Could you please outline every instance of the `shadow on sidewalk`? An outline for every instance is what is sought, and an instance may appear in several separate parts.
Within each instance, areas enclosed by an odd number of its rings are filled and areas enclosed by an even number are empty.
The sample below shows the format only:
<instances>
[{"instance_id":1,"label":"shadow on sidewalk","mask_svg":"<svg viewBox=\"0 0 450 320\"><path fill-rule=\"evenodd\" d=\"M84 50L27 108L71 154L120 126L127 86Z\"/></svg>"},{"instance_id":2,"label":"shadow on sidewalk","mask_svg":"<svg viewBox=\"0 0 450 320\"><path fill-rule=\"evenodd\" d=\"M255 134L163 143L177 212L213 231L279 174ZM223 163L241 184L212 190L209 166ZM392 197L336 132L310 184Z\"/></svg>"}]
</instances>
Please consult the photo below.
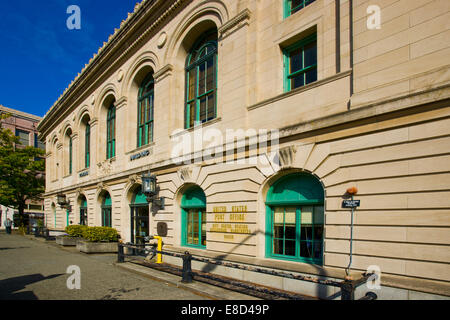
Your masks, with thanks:
<instances>
[{"instance_id":1,"label":"shadow on sidewalk","mask_svg":"<svg viewBox=\"0 0 450 320\"><path fill-rule=\"evenodd\" d=\"M29 275L0 280L0 300L38 300L38 297L31 291L16 292L24 289L28 285L45 280L52 279L64 274L58 274L52 275L45 277L41 274L32 274L34 275Z\"/></svg>"}]
</instances>

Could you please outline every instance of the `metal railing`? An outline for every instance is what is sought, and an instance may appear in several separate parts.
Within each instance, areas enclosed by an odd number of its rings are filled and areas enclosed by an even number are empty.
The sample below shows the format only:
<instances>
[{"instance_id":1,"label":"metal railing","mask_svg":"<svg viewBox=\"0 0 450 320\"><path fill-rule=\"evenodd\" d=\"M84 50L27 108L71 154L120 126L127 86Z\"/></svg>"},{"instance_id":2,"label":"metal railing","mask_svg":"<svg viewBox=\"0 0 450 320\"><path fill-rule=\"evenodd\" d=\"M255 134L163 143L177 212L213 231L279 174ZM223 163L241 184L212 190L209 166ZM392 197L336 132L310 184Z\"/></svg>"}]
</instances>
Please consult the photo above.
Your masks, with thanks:
<instances>
[{"instance_id":1,"label":"metal railing","mask_svg":"<svg viewBox=\"0 0 450 320\"><path fill-rule=\"evenodd\" d=\"M289 299L298 299L298 295L291 295L287 293L275 292L270 292L266 289L262 289L237 281L215 277L210 274L200 274L192 271L192 261L196 261L221 266L265 274L323 285L340 288L341 292L341 300L355 300L355 290L360 286L367 282L371 278L372 280L378 276L374 273L366 274L362 274L361 278L356 280L348 279L347 278L343 281L338 281L322 279L315 277L299 275L295 275L291 273L282 271L278 271L240 264L225 261L194 256L187 251L183 254L164 251L158 251L155 244L147 244L118 243L118 257L117 262L121 263L125 262L125 256L134 256L136 251L142 251L146 254L151 254L150 259L158 254L181 258L183 262L181 274L182 279L181 282L186 283L191 283L196 275L213 280L225 281L231 284L266 293L269 293L282 296ZM365 296L359 300L377 300L377 295L372 292L367 292ZM125 254L124 248L129 248L132 254Z\"/></svg>"}]
</instances>

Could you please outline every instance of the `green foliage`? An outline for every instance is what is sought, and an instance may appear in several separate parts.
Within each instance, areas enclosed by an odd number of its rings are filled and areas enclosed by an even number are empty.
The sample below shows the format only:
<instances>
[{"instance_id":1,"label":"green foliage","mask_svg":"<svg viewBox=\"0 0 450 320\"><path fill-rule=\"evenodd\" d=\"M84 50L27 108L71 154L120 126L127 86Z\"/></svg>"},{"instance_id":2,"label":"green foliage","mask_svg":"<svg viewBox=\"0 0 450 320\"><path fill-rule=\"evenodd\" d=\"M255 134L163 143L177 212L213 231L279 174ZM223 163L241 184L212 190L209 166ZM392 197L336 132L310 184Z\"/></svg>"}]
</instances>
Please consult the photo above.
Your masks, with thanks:
<instances>
[{"instance_id":1,"label":"green foliage","mask_svg":"<svg viewBox=\"0 0 450 320\"><path fill-rule=\"evenodd\" d=\"M84 238L89 241L94 242L117 242L119 238L119 235L116 229L109 227L88 227L84 230L83 234L83 238Z\"/></svg>"},{"instance_id":2,"label":"green foliage","mask_svg":"<svg viewBox=\"0 0 450 320\"><path fill-rule=\"evenodd\" d=\"M65 232L71 237L82 238L83 236L83 234L88 227L89 226L79 225L70 225L72 226L68 226L65 228Z\"/></svg>"},{"instance_id":3,"label":"green foliage","mask_svg":"<svg viewBox=\"0 0 450 320\"><path fill-rule=\"evenodd\" d=\"M28 146L20 146L20 140L10 130L2 128L0 123L0 203L18 209L21 222L20 225L23 225L23 214L27 200L36 200L44 191L45 177L44 179L45 164L43 158L45 152L41 149ZM0 121L7 118L10 115L0 114Z\"/></svg>"}]
</instances>

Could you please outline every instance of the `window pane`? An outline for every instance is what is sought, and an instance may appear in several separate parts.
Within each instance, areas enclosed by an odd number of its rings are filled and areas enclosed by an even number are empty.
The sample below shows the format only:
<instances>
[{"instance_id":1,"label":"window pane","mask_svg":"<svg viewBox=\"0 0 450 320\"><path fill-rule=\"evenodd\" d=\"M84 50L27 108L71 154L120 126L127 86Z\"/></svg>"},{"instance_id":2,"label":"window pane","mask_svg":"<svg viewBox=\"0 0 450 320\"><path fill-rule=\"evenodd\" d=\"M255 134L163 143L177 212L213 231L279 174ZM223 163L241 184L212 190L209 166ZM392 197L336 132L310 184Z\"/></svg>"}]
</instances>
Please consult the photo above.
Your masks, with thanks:
<instances>
[{"instance_id":1,"label":"window pane","mask_svg":"<svg viewBox=\"0 0 450 320\"><path fill-rule=\"evenodd\" d=\"M314 240L319 240L319 241L323 240L323 226L315 226L314 229Z\"/></svg>"},{"instance_id":2,"label":"window pane","mask_svg":"<svg viewBox=\"0 0 450 320\"><path fill-rule=\"evenodd\" d=\"M312 242L308 241L302 241L300 244L300 256L308 258L312 258L313 256L313 246Z\"/></svg>"},{"instance_id":3,"label":"window pane","mask_svg":"<svg viewBox=\"0 0 450 320\"><path fill-rule=\"evenodd\" d=\"M188 77L189 81L188 100L191 100L195 98L196 79L196 69L194 68L193 70L189 71Z\"/></svg>"},{"instance_id":4,"label":"window pane","mask_svg":"<svg viewBox=\"0 0 450 320\"><path fill-rule=\"evenodd\" d=\"M285 243L285 250L284 254L290 256L295 256L295 248L296 242L292 240L286 240Z\"/></svg>"},{"instance_id":5,"label":"window pane","mask_svg":"<svg viewBox=\"0 0 450 320\"><path fill-rule=\"evenodd\" d=\"M315 68L312 69L307 71L305 74L306 81L305 84L308 84L317 81L317 69Z\"/></svg>"},{"instance_id":6,"label":"window pane","mask_svg":"<svg viewBox=\"0 0 450 320\"><path fill-rule=\"evenodd\" d=\"M312 233L313 231L311 226L302 226L301 229L301 240L312 240Z\"/></svg>"},{"instance_id":7,"label":"window pane","mask_svg":"<svg viewBox=\"0 0 450 320\"><path fill-rule=\"evenodd\" d=\"M305 224L312 224L312 220L313 208L312 206L305 206L301 208L301 224L302 226Z\"/></svg>"},{"instance_id":8,"label":"window pane","mask_svg":"<svg viewBox=\"0 0 450 320\"><path fill-rule=\"evenodd\" d=\"M278 239L274 239L273 242L273 253L276 254L283 254L283 240Z\"/></svg>"},{"instance_id":9,"label":"window pane","mask_svg":"<svg viewBox=\"0 0 450 320\"><path fill-rule=\"evenodd\" d=\"M193 127L195 125L196 115L196 102L194 101L189 104L189 110L190 114L189 119L189 127Z\"/></svg>"},{"instance_id":10,"label":"window pane","mask_svg":"<svg viewBox=\"0 0 450 320\"><path fill-rule=\"evenodd\" d=\"M303 69L302 54L301 48L295 50L290 53L290 67L289 74L291 74L302 69Z\"/></svg>"},{"instance_id":11,"label":"window pane","mask_svg":"<svg viewBox=\"0 0 450 320\"><path fill-rule=\"evenodd\" d=\"M317 45L315 41L309 44L304 47L304 68L317 64Z\"/></svg>"},{"instance_id":12,"label":"window pane","mask_svg":"<svg viewBox=\"0 0 450 320\"><path fill-rule=\"evenodd\" d=\"M291 79L291 89L293 89L304 86L305 85L304 78L304 74L300 74L300 75Z\"/></svg>"},{"instance_id":13,"label":"window pane","mask_svg":"<svg viewBox=\"0 0 450 320\"><path fill-rule=\"evenodd\" d=\"M207 97L205 96L200 99L200 120L202 123L206 121L207 102Z\"/></svg>"},{"instance_id":14,"label":"window pane","mask_svg":"<svg viewBox=\"0 0 450 320\"><path fill-rule=\"evenodd\" d=\"M214 89L215 85L215 79L214 81L215 76L214 61L214 57L213 57L207 60L207 85L206 83L207 89L205 90L209 91Z\"/></svg>"},{"instance_id":15,"label":"window pane","mask_svg":"<svg viewBox=\"0 0 450 320\"><path fill-rule=\"evenodd\" d=\"M317 259L321 259L322 257L322 242L314 242L313 247L314 245L314 253L313 257Z\"/></svg>"},{"instance_id":16,"label":"window pane","mask_svg":"<svg viewBox=\"0 0 450 320\"><path fill-rule=\"evenodd\" d=\"M322 206L315 206L314 209L314 224L319 224L323 225L324 223L324 207Z\"/></svg>"},{"instance_id":17,"label":"window pane","mask_svg":"<svg viewBox=\"0 0 450 320\"><path fill-rule=\"evenodd\" d=\"M283 224L284 220L284 208L282 208L278 207L274 209L274 224Z\"/></svg>"},{"instance_id":18,"label":"window pane","mask_svg":"<svg viewBox=\"0 0 450 320\"><path fill-rule=\"evenodd\" d=\"M207 110L207 119L208 121L214 119L215 117L215 97L214 93L212 93L207 96L208 103Z\"/></svg>"},{"instance_id":19,"label":"window pane","mask_svg":"<svg viewBox=\"0 0 450 320\"><path fill-rule=\"evenodd\" d=\"M205 88L206 88L205 84L206 76L206 63L201 63L199 66L198 71L199 75L198 86L198 95L201 95L205 93Z\"/></svg>"}]
</instances>

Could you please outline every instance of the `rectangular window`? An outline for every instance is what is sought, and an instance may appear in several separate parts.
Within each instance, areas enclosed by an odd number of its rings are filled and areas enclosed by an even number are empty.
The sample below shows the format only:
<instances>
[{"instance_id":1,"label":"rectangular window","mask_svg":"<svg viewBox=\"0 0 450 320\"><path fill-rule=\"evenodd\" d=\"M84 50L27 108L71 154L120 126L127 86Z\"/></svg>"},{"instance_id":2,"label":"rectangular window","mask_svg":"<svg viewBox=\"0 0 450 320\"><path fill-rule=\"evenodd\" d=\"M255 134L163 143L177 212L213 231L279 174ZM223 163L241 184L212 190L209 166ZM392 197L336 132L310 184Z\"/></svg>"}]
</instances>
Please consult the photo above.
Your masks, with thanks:
<instances>
[{"instance_id":1,"label":"rectangular window","mask_svg":"<svg viewBox=\"0 0 450 320\"><path fill-rule=\"evenodd\" d=\"M34 135L34 141L35 139L34 146L35 147L45 151L46 150L45 145L46 144L42 142L38 139L38 135L36 132Z\"/></svg>"},{"instance_id":2,"label":"rectangular window","mask_svg":"<svg viewBox=\"0 0 450 320\"><path fill-rule=\"evenodd\" d=\"M317 39L315 34L304 39L285 49L284 52L285 85L284 83L285 92L301 87L313 82L317 81Z\"/></svg>"},{"instance_id":3,"label":"rectangular window","mask_svg":"<svg viewBox=\"0 0 450 320\"><path fill-rule=\"evenodd\" d=\"M186 227L185 235L184 244L190 246L202 247L206 247L206 211L203 209L186 209L184 215L185 213L185 229Z\"/></svg>"},{"instance_id":4,"label":"rectangular window","mask_svg":"<svg viewBox=\"0 0 450 320\"><path fill-rule=\"evenodd\" d=\"M299 11L308 5L314 2L316 0L284 0L284 18L286 18Z\"/></svg>"},{"instance_id":5,"label":"rectangular window","mask_svg":"<svg viewBox=\"0 0 450 320\"><path fill-rule=\"evenodd\" d=\"M16 132L16 136L18 136L20 140L20 143L24 146L29 146L29 141L30 143L29 136L29 132L17 129Z\"/></svg>"},{"instance_id":6,"label":"rectangular window","mask_svg":"<svg viewBox=\"0 0 450 320\"><path fill-rule=\"evenodd\" d=\"M272 249L271 254L275 257L291 260L295 260L309 262L316 262L320 263L322 259L324 211L323 206L294 206L292 207L273 207L271 220L272 228Z\"/></svg>"}]
</instances>

